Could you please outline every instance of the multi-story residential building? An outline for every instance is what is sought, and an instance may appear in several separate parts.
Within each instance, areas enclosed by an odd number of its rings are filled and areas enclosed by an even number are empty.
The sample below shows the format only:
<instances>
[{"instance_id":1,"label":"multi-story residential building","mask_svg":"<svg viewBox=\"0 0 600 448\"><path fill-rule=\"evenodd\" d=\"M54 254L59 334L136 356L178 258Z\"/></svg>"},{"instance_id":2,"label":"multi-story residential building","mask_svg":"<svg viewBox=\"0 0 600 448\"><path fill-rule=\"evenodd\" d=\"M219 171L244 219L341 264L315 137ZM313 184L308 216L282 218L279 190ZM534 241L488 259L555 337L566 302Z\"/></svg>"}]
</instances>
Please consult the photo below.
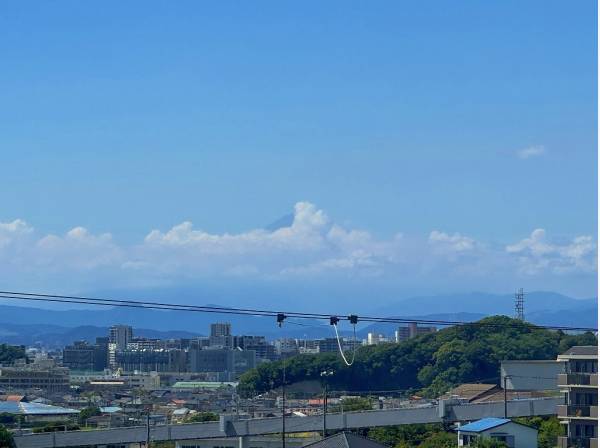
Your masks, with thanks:
<instances>
[{"instance_id":1,"label":"multi-story residential building","mask_svg":"<svg viewBox=\"0 0 600 448\"><path fill-rule=\"evenodd\" d=\"M161 348L161 340L159 339L144 338L140 337L135 337L130 340L126 345L126 350L157 350Z\"/></svg>"},{"instance_id":2,"label":"multi-story residential building","mask_svg":"<svg viewBox=\"0 0 600 448\"><path fill-rule=\"evenodd\" d=\"M133 335L133 331L131 326L121 325L115 325L109 328L109 343L116 345L116 350L123 350L127 348L127 344L132 341Z\"/></svg>"},{"instance_id":3,"label":"multi-story residential building","mask_svg":"<svg viewBox=\"0 0 600 448\"><path fill-rule=\"evenodd\" d=\"M115 357L115 366L125 372L185 372L187 369L187 354L184 350L140 349L129 349L116 352Z\"/></svg>"},{"instance_id":4,"label":"multi-story residential building","mask_svg":"<svg viewBox=\"0 0 600 448\"><path fill-rule=\"evenodd\" d=\"M378 345L378 344L390 342L384 335L380 334L372 333L367 333L366 345Z\"/></svg>"},{"instance_id":5,"label":"multi-story residential building","mask_svg":"<svg viewBox=\"0 0 600 448\"><path fill-rule=\"evenodd\" d=\"M62 364L70 369L80 371L103 371L107 366L107 346L104 342L106 338L97 338L97 344L91 345L84 341L76 341L73 345L64 347L63 356Z\"/></svg>"},{"instance_id":6,"label":"multi-story residential building","mask_svg":"<svg viewBox=\"0 0 600 448\"><path fill-rule=\"evenodd\" d=\"M231 323L212 323L210 326L210 333L209 342L211 347L220 348L233 348L233 337L231 334Z\"/></svg>"},{"instance_id":7,"label":"multi-story residential building","mask_svg":"<svg viewBox=\"0 0 600 448\"><path fill-rule=\"evenodd\" d=\"M240 348L244 350L251 350L255 351L257 361L263 362L275 360L277 356L275 347L267 341L264 336L253 336L244 335L240 336L233 336L233 348Z\"/></svg>"},{"instance_id":8,"label":"multi-story residential building","mask_svg":"<svg viewBox=\"0 0 600 448\"><path fill-rule=\"evenodd\" d=\"M565 427L565 435L558 438L558 448L597 448L598 430L598 414L597 410L598 398L598 346L575 346L558 356L558 361L566 361L566 372L558 375L558 386L565 394L565 404L558 406L557 413L560 420Z\"/></svg>"},{"instance_id":9,"label":"multi-story residential building","mask_svg":"<svg viewBox=\"0 0 600 448\"><path fill-rule=\"evenodd\" d=\"M275 340L274 345L276 353L279 356L286 355L295 354L299 352L299 342L297 339L289 338L282 338Z\"/></svg>"},{"instance_id":10,"label":"multi-story residential building","mask_svg":"<svg viewBox=\"0 0 600 448\"><path fill-rule=\"evenodd\" d=\"M189 354L189 364L191 372L214 372L219 374L219 381L231 381L238 378L244 372L256 366L256 353L252 350L242 350L238 349L234 350L224 349L190 349Z\"/></svg>"},{"instance_id":11,"label":"multi-story residential building","mask_svg":"<svg viewBox=\"0 0 600 448\"><path fill-rule=\"evenodd\" d=\"M338 342L337 338L325 338L318 341L318 347L320 353L327 352L339 352L339 345L341 345L343 351L352 351L356 345L357 349L361 345L361 341L356 341L344 338L340 338L340 343L338 346Z\"/></svg>"},{"instance_id":12,"label":"multi-story residential building","mask_svg":"<svg viewBox=\"0 0 600 448\"><path fill-rule=\"evenodd\" d=\"M416 336L429 333L433 333L437 331L437 328L432 326L418 326L416 322L412 322L405 326L400 326L395 332L395 342L399 342L416 337Z\"/></svg>"},{"instance_id":13,"label":"multi-story residential building","mask_svg":"<svg viewBox=\"0 0 600 448\"><path fill-rule=\"evenodd\" d=\"M116 352L127 349L127 344L132 341L133 335L132 327L124 325L115 325L109 328L108 362L109 366L114 370L116 367Z\"/></svg>"},{"instance_id":14,"label":"multi-story residential building","mask_svg":"<svg viewBox=\"0 0 600 448\"><path fill-rule=\"evenodd\" d=\"M226 322L224 323L212 323L210 326L210 336L212 337L231 336L231 324Z\"/></svg>"}]
</instances>

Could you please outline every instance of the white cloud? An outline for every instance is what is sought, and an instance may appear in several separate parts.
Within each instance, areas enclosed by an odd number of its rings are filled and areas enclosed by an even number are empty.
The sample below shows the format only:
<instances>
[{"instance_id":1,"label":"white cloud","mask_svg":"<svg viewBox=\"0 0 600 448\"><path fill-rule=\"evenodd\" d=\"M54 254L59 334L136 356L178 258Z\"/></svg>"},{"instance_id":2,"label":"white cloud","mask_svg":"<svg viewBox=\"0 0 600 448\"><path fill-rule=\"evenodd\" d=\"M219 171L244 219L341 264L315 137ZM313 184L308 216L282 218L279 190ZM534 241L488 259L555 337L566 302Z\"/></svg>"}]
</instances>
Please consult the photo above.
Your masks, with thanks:
<instances>
[{"instance_id":1,"label":"white cloud","mask_svg":"<svg viewBox=\"0 0 600 448\"><path fill-rule=\"evenodd\" d=\"M86 229L82 227L75 227L67 232L64 236L48 235L39 239L33 249L34 261L36 265L44 265L53 270L61 269L76 270L89 270L106 266L114 266L123 261L125 254L123 250L114 243L111 234L107 233L96 235L92 234Z\"/></svg>"},{"instance_id":2,"label":"white cloud","mask_svg":"<svg viewBox=\"0 0 600 448\"><path fill-rule=\"evenodd\" d=\"M1 249L16 241L16 240L32 233L34 229L28 224L24 221L20 219L16 219L11 222L4 223L0 222L0 249Z\"/></svg>"},{"instance_id":3,"label":"white cloud","mask_svg":"<svg viewBox=\"0 0 600 448\"><path fill-rule=\"evenodd\" d=\"M476 241L473 239L458 233L451 235L447 233L435 230L430 233L428 240L429 244L445 252L458 253L463 253L471 251L476 248Z\"/></svg>"},{"instance_id":4,"label":"white cloud","mask_svg":"<svg viewBox=\"0 0 600 448\"><path fill-rule=\"evenodd\" d=\"M506 246L506 252L517 257L520 271L526 274L533 275L547 270L556 273L563 273L576 271L591 272L596 270L596 244L591 236L577 236L569 242L562 244L554 244L548 241L544 229L538 228L533 231L530 236L514 244Z\"/></svg>"},{"instance_id":5,"label":"white cloud","mask_svg":"<svg viewBox=\"0 0 600 448\"><path fill-rule=\"evenodd\" d=\"M544 146L538 145L536 146L531 146L517 151L517 156L521 159L528 159L533 157L537 157L543 155L546 151Z\"/></svg>"},{"instance_id":6,"label":"white cloud","mask_svg":"<svg viewBox=\"0 0 600 448\"><path fill-rule=\"evenodd\" d=\"M590 273L595 271L596 242L591 236L577 236L562 244L550 241L543 229L535 229L530 236L516 243L498 247L462 234L434 230L425 236L409 236L398 234L381 240L365 230L346 228L332 222L323 210L308 202L300 202L295 205L293 221L290 225L273 231L258 229L232 234L217 234L194 228L191 222L184 222L165 230L153 230L137 245L119 245L109 233L95 234L82 227L75 227L61 235L38 235L30 225L20 219L0 224L0 260L3 264L0 277L4 281L19 277L25 282L32 278L42 283L48 277L59 283L86 282L103 282L104 288L125 284L146 285L169 284L181 282L228 278L235 279L290 280L320 278L328 282L336 275L352 278L369 278L376 276L389 283L408 282L430 284L434 279L467 278L489 279L501 269L507 277L523 274L540 277L546 274Z\"/></svg>"}]
</instances>

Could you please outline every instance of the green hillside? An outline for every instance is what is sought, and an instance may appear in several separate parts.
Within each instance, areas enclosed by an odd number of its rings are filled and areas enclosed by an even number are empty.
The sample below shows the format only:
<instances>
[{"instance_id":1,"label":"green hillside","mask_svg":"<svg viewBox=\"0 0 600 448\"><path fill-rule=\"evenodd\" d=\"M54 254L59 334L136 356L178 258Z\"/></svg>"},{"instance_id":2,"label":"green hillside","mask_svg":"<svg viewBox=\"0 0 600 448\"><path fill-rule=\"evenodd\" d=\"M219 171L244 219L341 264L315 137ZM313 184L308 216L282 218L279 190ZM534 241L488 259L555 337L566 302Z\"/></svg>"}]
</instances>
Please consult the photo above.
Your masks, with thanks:
<instances>
[{"instance_id":1,"label":"green hillside","mask_svg":"<svg viewBox=\"0 0 600 448\"><path fill-rule=\"evenodd\" d=\"M437 396L457 384L481 381L498 383L500 361L508 359L555 359L557 355L573 345L595 345L597 341L594 334L568 335L562 332L542 329L528 323L502 316L496 316L483 319L472 325L452 327L402 342L363 347L357 351L355 364L350 367L345 366L336 352L313 355L299 355L286 360L286 384L307 380L320 379L320 372L326 369L333 369L335 373L328 383L337 390L356 391L369 389L382 390L418 390L428 396ZM259 394L281 385L282 373L282 361L262 365L244 374L241 378L239 388L240 393L247 396Z\"/></svg>"}]
</instances>

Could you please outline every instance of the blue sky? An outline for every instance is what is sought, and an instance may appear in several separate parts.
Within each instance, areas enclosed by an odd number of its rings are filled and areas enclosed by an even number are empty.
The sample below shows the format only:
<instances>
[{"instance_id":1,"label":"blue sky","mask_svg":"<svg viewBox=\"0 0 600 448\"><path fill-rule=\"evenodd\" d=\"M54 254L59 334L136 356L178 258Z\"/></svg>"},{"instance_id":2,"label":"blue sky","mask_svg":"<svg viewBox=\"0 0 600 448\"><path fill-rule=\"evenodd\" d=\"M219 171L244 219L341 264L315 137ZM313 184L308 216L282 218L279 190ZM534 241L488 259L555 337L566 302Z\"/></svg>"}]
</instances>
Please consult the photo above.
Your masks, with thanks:
<instances>
[{"instance_id":1,"label":"blue sky","mask_svg":"<svg viewBox=\"0 0 600 448\"><path fill-rule=\"evenodd\" d=\"M43 289L94 289L103 284L152 287L158 269L164 282L171 284L211 280L219 290L223 271L245 272L244 289L269 276L335 260L366 288L381 287L381 297L431 292L432 273L424 265L435 263L436 290L470 290L511 291L521 285L585 296L595 294L595 253L597 221L596 88L596 2L521 1L491 2L262 2L61 2L5 3L0 11L0 146L4 187L0 191L0 257L21 258L2 279ZM372 241L357 247L337 246L325 238L317 256L292 252L258 256L245 246L223 249L218 260L200 257L208 249L195 247L195 255L172 254L171 271L140 250L152 229L164 235L185 221L217 238L227 232L241 237L294 210L295 204L308 204L327 216L317 233L328 234L335 223L347 232L365 231ZM415 260L409 272L430 272L410 284L395 280L404 270L386 268L363 278L354 271L358 264L396 263L398 252ZM81 227L78 237L93 238L93 250L86 245L42 255L34 248L50 234L65 244L69 230ZM67 254L88 266L81 284L64 285L76 269L56 262ZM462 257L432 261L432 243L459 245ZM130 264L151 265L153 274L122 273ZM502 274L490 266L512 256ZM485 262L464 253L476 247ZM490 270L473 274L473 266L484 265ZM281 259L301 260L292 267ZM291 288L292 280L276 278ZM400 233L405 244L396 249ZM27 234L26 243L14 235Z\"/></svg>"}]
</instances>

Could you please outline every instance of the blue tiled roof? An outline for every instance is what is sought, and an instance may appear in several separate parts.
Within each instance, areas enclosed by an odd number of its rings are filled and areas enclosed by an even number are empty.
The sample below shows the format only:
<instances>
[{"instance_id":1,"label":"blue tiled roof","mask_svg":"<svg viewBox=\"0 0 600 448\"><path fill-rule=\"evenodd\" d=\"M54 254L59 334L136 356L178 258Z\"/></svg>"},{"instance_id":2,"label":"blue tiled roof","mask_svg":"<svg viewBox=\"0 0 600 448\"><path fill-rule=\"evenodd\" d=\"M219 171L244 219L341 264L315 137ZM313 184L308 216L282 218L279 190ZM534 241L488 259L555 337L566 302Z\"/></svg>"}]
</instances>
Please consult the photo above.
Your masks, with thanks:
<instances>
[{"instance_id":1,"label":"blue tiled roof","mask_svg":"<svg viewBox=\"0 0 600 448\"><path fill-rule=\"evenodd\" d=\"M484 418L479 420L465 425L458 428L461 431L480 432L503 425L511 421L512 420L500 418Z\"/></svg>"},{"instance_id":2,"label":"blue tiled roof","mask_svg":"<svg viewBox=\"0 0 600 448\"><path fill-rule=\"evenodd\" d=\"M2 413L32 415L49 415L53 414L57 415L72 414L76 414L80 411L72 409L49 405L38 403L17 402L11 401L0 401L0 413Z\"/></svg>"}]
</instances>

